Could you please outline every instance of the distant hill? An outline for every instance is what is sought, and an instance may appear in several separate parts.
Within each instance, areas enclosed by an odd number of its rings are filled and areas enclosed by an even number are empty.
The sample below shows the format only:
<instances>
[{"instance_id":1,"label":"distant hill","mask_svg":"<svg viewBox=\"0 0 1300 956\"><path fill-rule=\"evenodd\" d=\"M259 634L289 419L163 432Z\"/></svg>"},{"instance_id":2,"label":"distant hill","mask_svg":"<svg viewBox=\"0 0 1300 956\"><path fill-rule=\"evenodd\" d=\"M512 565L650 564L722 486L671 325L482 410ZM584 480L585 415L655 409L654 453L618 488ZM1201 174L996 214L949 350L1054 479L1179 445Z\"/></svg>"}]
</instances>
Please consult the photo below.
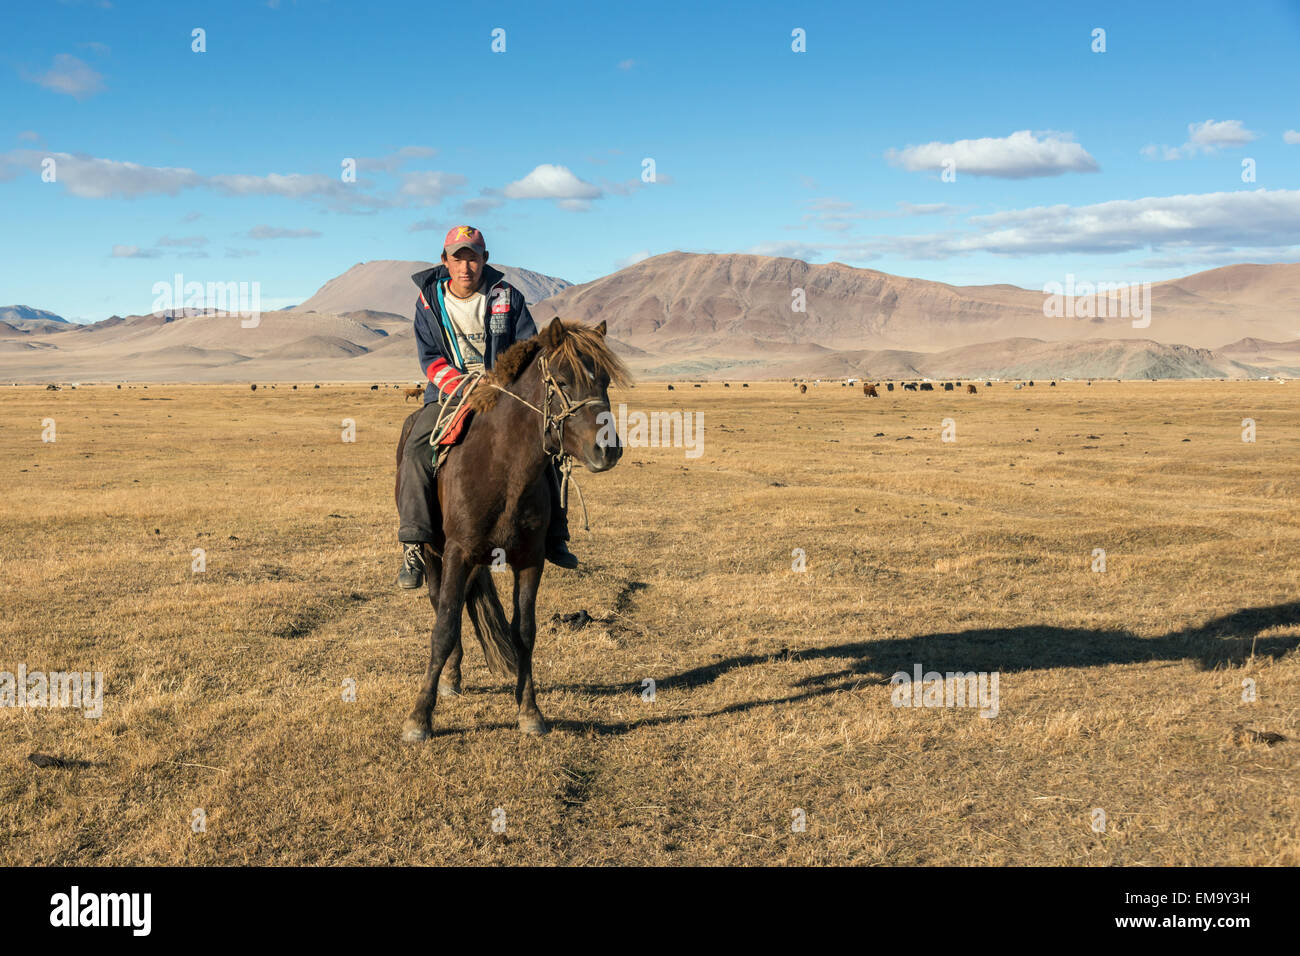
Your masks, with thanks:
<instances>
[{"instance_id":1,"label":"distant hill","mask_svg":"<svg viewBox=\"0 0 1300 956\"><path fill-rule=\"evenodd\" d=\"M539 326L555 315L608 323L610 343L640 379L838 377L881 378L1257 378L1263 375L1300 376L1300 264L1232 266L1152 285L1152 322L1135 330L1130 318L1047 318L1042 293L1009 285L954 286L863 269L760 256L668 253L580 286L512 269L517 285L548 283L553 294L531 306ZM415 290L409 276L427 263L378 260L351 268L298 307L263 313L257 326L244 329L239 315L119 315L85 326L39 317L0 321L0 381L115 381L420 380L410 309ZM801 294L805 311L790 308Z\"/></svg>"},{"instance_id":2,"label":"distant hill","mask_svg":"<svg viewBox=\"0 0 1300 956\"><path fill-rule=\"evenodd\" d=\"M760 364L748 359L728 364L718 364L697 358L664 363L642 369L646 377L686 377L710 379L747 378L863 378L868 380L938 378L1048 379L1053 378L1258 378L1265 370L1206 350L1142 340L1133 341L1101 339L1078 342L1049 342L1028 338L1015 338L935 352L907 350L849 350L803 355L785 362Z\"/></svg>"},{"instance_id":3,"label":"distant hill","mask_svg":"<svg viewBox=\"0 0 1300 956\"><path fill-rule=\"evenodd\" d=\"M378 260L359 264L327 282L311 297L295 308L299 311L308 311L340 313L366 309L397 314L411 321L418 292L411 278L413 274L433 266L431 262L391 260ZM527 270L490 263L505 274L506 280L520 290L530 304L558 293L572 284L566 281Z\"/></svg>"},{"instance_id":4,"label":"distant hill","mask_svg":"<svg viewBox=\"0 0 1300 956\"><path fill-rule=\"evenodd\" d=\"M72 324L62 317L52 312L23 305L0 306L0 322L18 331L37 332Z\"/></svg>"},{"instance_id":5,"label":"distant hill","mask_svg":"<svg viewBox=\"0 0 1300 956\"><path fill-rule=\"evenodd\" d=\"M674 252L656 256L594 281L570 287L536 305L532 311L539 323L556 315L591 322L605 319L615 336L653 354L728 354L736 342L757 339L774 343L812 343L832 349L912 349L928 351L1021 337L1060 341L1108 338L1153 340L1210 348L1245 335L1289 339L1300 334L1300 264L1232 266L1152 285L1150 325L1134 329L1132 316L1045 317L1043 292L1006 285L956 286L838 264L814 265L795 259L736 254L705 255Z\"/></svg>"},{"instance_id":6,"label":"distant hill","mask_svg":"<svg viewBox=\"0 0 1300 956\"><path fill-rule=\"evenodd\" d=\"M1284 342L1272 342L1248 337L1221 347L1215 350L1218 355L1244 363L1267 368L1282 374L1300 377L1300 339Z\"/></svg>"}]
</instances>

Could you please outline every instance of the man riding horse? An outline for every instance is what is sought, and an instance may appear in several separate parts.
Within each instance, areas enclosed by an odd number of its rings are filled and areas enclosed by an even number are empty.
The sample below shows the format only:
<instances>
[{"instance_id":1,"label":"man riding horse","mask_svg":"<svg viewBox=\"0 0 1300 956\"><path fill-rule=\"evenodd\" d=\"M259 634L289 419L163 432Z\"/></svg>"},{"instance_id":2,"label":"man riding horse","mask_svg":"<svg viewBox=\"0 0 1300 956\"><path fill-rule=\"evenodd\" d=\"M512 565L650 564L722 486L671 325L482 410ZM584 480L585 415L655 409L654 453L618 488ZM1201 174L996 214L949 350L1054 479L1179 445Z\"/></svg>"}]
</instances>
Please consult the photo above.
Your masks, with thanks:
<instances>
[{"instance_id":1,"label":"man riding horse","mask_svg":"<svg viewBox=\"0 0 1300 956\"><path fill-rule=\"evenodd\" d=\"M422 587L425 573L421 544L437 542L434 528L441 523L434 477L436 450L429 444L443 402L456 391L466 373L492 368L499 356L513 343L536 336L536 327L522 293L505 282L503 273L487 265L488 253L482 233L472 226L456 226L447 233L441 258L442 264L411 276L420 291L414 319L418 358L429 383L424 392L424 407L418 415L403 450L398 508L400 521L398 536L405 552L397 584L409 589ZM553 457L545 470L551 498L551 518L546 539L546 559L564 568L575 568L579 561L568 549L567 516L561 502L559 478Z\"/></svg>"}]
</instances>

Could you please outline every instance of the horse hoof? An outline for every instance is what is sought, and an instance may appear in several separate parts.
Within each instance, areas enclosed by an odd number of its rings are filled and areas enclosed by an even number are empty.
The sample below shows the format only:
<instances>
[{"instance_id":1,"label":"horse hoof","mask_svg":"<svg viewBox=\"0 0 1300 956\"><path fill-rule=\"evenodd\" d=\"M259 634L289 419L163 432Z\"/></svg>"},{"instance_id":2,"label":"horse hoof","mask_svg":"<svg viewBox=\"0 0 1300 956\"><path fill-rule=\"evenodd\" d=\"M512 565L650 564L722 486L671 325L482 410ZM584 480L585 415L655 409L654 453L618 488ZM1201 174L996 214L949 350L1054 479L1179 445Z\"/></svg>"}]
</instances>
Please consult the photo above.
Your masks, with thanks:
<instances>
[{"instance_id":1,"label":"horse hoof","mask_svg":"<svg viewBox=\"0 0 1300 956\"><path fill-rule=\"evenodd\" d=\"M437 689L438 699L449 698L457 698L463 696L460 684L445 684L440 682Z\"/></svg>"},{"instance_id":2,"label":"horse hoof","mask_svg":"<svg viewBox=\"0 0 1300 956\"><path fill-rule=\"evenodd\" d=\"M547 733L548 728L544 720L540 716L536 717L519 717L519 729L522 734L533 736L541 736Z\"/></svg>"},{"instance_id":3,"label":"horse hoof","mask_svg":"<svg viewBox=\"0 0 1300 956\"><path fill-rule=\"evenodd\" d=\"M429 727L408 719L403 726L402 735L402 741L405 743L422 743L431 739L432 735L431 731Z\"/></svg>"}]
</instances>

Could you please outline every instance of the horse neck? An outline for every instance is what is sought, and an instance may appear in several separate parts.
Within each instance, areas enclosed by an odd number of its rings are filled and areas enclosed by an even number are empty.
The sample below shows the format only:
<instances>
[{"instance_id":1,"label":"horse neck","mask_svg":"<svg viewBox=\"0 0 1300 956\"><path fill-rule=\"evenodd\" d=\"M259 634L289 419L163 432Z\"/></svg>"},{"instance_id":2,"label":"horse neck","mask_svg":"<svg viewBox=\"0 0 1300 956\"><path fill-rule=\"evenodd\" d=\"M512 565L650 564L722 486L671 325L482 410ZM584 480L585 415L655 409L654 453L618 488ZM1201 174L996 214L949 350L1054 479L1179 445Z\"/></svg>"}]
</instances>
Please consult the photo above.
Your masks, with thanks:
<instances>
[{"instance_id":1,"label":"horse neck","mask_svg":"<svg viewBox=\"0 0 1300 956\"><path fill-rule=\"evenodd\" d=\"M494 410L502 414L502 426L512 445L511 450L520 473L528 483L539 477L548 457L543 448L543 427L540 410L544 408L545 387L543 383L539 361L535 358L517 379L506 389L513 395L499 395ZM524 401L535 407L530 408Z\"/></svg>"}]
</instances>

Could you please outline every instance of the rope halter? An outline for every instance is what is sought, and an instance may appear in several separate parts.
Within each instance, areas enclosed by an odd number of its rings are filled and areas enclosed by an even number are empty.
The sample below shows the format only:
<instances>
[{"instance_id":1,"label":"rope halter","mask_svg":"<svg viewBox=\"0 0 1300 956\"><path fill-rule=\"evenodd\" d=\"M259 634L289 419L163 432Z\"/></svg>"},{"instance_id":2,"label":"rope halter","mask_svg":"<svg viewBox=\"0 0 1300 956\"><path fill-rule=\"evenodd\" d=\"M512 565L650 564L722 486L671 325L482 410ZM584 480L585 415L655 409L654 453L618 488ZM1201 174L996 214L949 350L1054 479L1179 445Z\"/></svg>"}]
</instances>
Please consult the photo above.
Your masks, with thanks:
<instances>
[{"instance_id":1,"label":"rope halter","mask_svg":"<svg viewBox=\"0 0 1300 956\"><path fill-rule=\"evenodd\" d=\"M538 361L544 386L543 407L539 408L513 392L485 379L484 383L506 394L539 413L541 420L541 440L544 454L558 457L561 474L561 506L567 508L567 489L570 481L578 492L583 511L584 530L589 530L585 501L577 481L572 478L572 457L564 449L564 422L587 405L605 404L596 398L587 398L577 402L572 401L552 374L545 355L539 354ZM557 443L553 448L547 443L552 430L556 431ZM557 398L558 410L553 413L551 403L553 393Z\"/></svg>"},{"instance_id":2,"label":"rope halter","mask_svg":"<svg viewBox=\"0 0 1300 956\"><path fill-rule=\"evenodd\" d=\"M564 422L587 405L598 405L603 404L598 398L587 398L577 402L572 401L552 375L545 355L539 355L539 361L542 378L545 385L542 414L542 439L543 451L549 455L564 455ZM556 432L558 441L555 448L548 447L547 440L553 427ZM551 406L552 393L556 396L560 405L558 413L552 415Z\"/></svg>"}]
</instances>

